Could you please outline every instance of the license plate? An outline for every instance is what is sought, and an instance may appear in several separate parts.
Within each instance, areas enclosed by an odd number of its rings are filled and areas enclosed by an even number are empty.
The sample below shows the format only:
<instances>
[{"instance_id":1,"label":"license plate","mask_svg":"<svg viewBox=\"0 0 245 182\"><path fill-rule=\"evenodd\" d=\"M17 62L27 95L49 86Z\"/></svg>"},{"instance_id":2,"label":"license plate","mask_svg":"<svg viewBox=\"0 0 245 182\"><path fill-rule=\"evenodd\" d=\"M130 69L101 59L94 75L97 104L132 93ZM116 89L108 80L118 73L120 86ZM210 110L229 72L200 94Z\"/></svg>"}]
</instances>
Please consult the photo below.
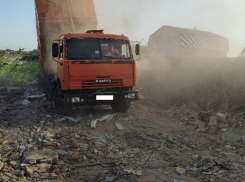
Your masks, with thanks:
<instances>
[{"instance_id":1,"label":"license plate","mask_svg":"<svg viewBox=\"0 0 245 182\"><path fill-rule=\"evenodd\" d=\"M107 101L114 100L114 96L112 95L96 95L96 100L105 101Z\"/></svg>"}]
</instances>

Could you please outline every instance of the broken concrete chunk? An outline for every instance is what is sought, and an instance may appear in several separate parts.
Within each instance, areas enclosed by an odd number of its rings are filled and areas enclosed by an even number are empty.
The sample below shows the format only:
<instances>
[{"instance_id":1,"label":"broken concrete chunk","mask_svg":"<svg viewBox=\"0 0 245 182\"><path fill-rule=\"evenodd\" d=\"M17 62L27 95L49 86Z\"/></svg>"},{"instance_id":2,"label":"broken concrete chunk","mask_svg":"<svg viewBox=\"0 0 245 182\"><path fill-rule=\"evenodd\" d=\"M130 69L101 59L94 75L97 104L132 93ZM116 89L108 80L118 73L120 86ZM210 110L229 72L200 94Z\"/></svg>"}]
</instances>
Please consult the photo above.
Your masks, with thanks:
<instances>
[{"instance_id":1,"label":"broken concrete chunk","mask_svg":"<svg viewBox=\"0 0 245 182\"><path fill-rule=\"evenodd\" d=\"M42 127L41 125L37 130L37 134L38 133L41 131Z\"/></svg>"},{"instance_id":2,"label":"broken concrete chunk","mask_svg":"<svg viewBox=\"0 0 245 182\"><path fill-rule=\"evenodd\" d=\"M21 166L22 167L30 166L30 164L22 163Z\"/></svg>"},{"instance_id":3,"label":"broken concrete chunk","mask_svg":"<svg viewBox=\"0 0 245 182\"><path fill-rule=\"evenodd\" d=\"M10 142L7 140L5 140L1 143L4 145L8 144Z\"/></svg>"},{"instance_id":4,"label":"broken concrete chunk","mask_svg":"<svg viewBox=\"0 0 245 182\"><path fill-rule=\"evenodd\" d=\"M78 118L76 119L72 117L65 117L66 119L72 122L77 123L82 119L80 118Z\"/></svg>"},{"instance_id":5,"label":"broken concrete chunk","mask_svg":"<svg viewBox=\"0 0 245 182\"><path fill-rule=\"evenodd\" d=\"M104 121L108 120L109 121L114 118L117 114L108 114L98 119L98 121Z\"/></svg>"},{"instance_id":6,"label":"broken concrete chunk","mask_svg":"<svg viewBox=\"0 0 245 182\"><path fill-rule=\"evenodd\" d=\"M9 162L9 163L11 167L15 167L17 164L17 162L13 161Z\"/></svg>"},{"instance_id":7,"label":"broken concrete chunk","mask_svg":"<svg viewBox=\"0 0 245 182\"><path fill-rule=\"evenodd\" d=\"M197 123L197 127L198 127L196 131L199 132L205 132L206 130L206 123L202 121L199 120L195 123Z\"/></svg>"},{"instance_id":8,"label":"broken concrete chunk","mask_svg":"<svg viewBox=\"0 0 245 182\"><path fill-rule=\"evenodd\" d=\"M92 120L91 123L91 128L95 129L97 124L97 120Z\"/></svg>"},{"instance_id":9,"label":"broken concrete chunk","mask_svg":"<svg viewBox=\"0 0 245 182\"><path fill-rule=\"evenodd\" d=\"M244 121L244 117L239 115L238 115L234 117L231 122L231 126L234 128L235 127L239 127L243 126Z\"/></svg>"},{"instance_id":10,"label":"broken concrete chunk","mask_svg":"<svg viewBox=\"0 0 245 182\"><path fill-rule=\"evenodd\" d=\"M49 173L40 173L41 180L42 179L47 179L49 177Z\"/></svg>"},{"instance_id":11,"label":"broken concrete chunk","mask_svg":"<svg viewBox=\"0 0 245 182\"><path fill-rule=\"evenodd\" d=\"M28 143L32 143L33 141L33 139L31 137L29 140L28 138Z\"/></svg>"},{"instance_id":12,"label":"broken concrete chunk","mask_svg":"<svg viewBox=\"0 0 245 182\"><path fill-rule=\"evenodd\" d=\"M11 178L6 175L2 175L4 176L1 176L1 181L5 181L3 182L7 181L5 182L10 181L11 181Z\"/></svg>"},{"instance_id":13,"label":"broken concrete chunk","mask_svg":"<svg viewBox=\"0 0 245 182\"><path fill-rule=\"evenodd\" d=\"M25 167L25 173L27 176L31 176L33 174L33 170L29 167Z\"/></svg>"},{"instance_id":14,"label":"broken concrete chunk","mask_svg":"<svg viewBox=\"0 0 245 182\"><path fill-rule=\"evenodd\" d=\"M177 173L181 175L184 174L186 173L184 172L186 172L184 168L178 167L177 166L176 171Z\"/></svg>"},{"instance_id":15,"label":"broken concrete chunk","mask_svg":"<svg viewBox=\"0 0 245 182\"><path fill-rule=\"evenodd\" d=\"M232 132L224 132L226 133L222 133L221 137L221 141L222 141L229 144L234 144L232 145L240 143L242 138L240 138L242 137Z\"/></svg>"},{"instance_id":16,"label":"broken concrete chunk","mask_svg":"<svg viewBox=\"0 0 245 182\"><path fill-rule=\"evenodd\" d=\"M195 160L197 160L199 157L199 155L194 155L191 157Z\"/></svg>"},{"instance_id":17,"label":"broken concrete chunk","mask_svg":"<svg viewBox=\"0 0 245 182\"><path fill-rule=\"evenodd\" d=\"M216 115L222 119L224 119L222 120L226 119L226 115L222 113L218 112Z\"/></svg>"},{"instance_id":18,"label":"broken concrete chunk","mask_svg":"<svg viewBox=\"0 0 245 182\"><path fill-rule=\"evenodd\" d=\"M55 134L52 130L47 131L43 132L42 137L44 138L42 139L49 140L47 139L51 140L49 139L54 138Z\"/></svg>"},{"instance_id":19,"label":"broken concrete chunk","mask_svg":"<svg viewBox=\"0 0 245 182\"><path fill-rule=\"evenodd\" d=\"M34 172L32 176L32 178L39 178L41 176L36 172Z\"/></svg>"},{"instance_id":20,"label":"broken concrete chunk","mask_svg":"<svg viewBox=\"0 0 245 182\"><path fill-rule=\"evenodd\" d=\"M75 148L79 148L79 145L76 139L74 139L76 138L72 139L72 143Z\"/></svg>"},{"instance_id":21,"label":"broken concrete chunk","mask_svg":"<svg viewBox=\"0 0 245 182\"><path fill-rule=\"evenodd\" d=\"M53 157L58 158L58 153L56 151L49 149L45 148L45 149L37 151L29 151L24 153L24 157L28 160L39 160L48 159L52 160Z\"/></svg>"},{"instance_id":22,"label":"broken concrete chunk","mask_svg":"<svg viewBox=\"0 0 245 182\"><path fill-rule=\"evenodd\" d=\"M23 177L24 175L24 170L16 170L13 172L14 174L15 175L18 177Z\"/></svg>"},{"instance_id":23,"label":"broken concrete chunk","mask_svg":"<svg viewBox=\"0 0 245 182\"><path fill-rule=\"evenodd\" d=\"M43 169L44 171L48 171L51 166L51 164L43 163L35 165L40 169Z\"/></svg>"},{"instance_id":24,"label":"broken concrete chunk","mask_svg":"<svg viewBox=\"0 0 245 182\"><path fill-rule=\"evenodd\" d=\"M123 170L129 174L133 174L139 176L143 175L142 174L142 170L137 170L129 169L125 169Z\"/></svg>"},{"instance_id":25,"label":"broken concrete chunk","mask_svg":"<svg viewBox=\"0 0 245 182\"><path fill-rule=\"evenodd\" d=\"M80 139L80 135L76 134L73 136L78 139L79 137Z\"/></svg>"},{"instance_id":26,"label":"broken concrete chunk","mask_svg":"<svg viewBox=\"0 0 245 182\"><path fill-rule=\"evenodd\" d=\"M58 177L57 174L53 173L50 173L49 176L49 178L53 179Z\"/></svg>"},{"instance_id":27,"label":"broken concrete chunk","mask_svg":"<svg viewBox=\"0 0 245 182\"><path fill-rule=\"evenodd\" d=\"M244 162L243 158L241 156L234 153L225 153L225 154L229 159L230 161L235 162Z\"/></svg>"},{"instance_id":28,"label":"broken concrete chunk","mask_svg":"<svg viewBox=\"0 0 245 182\"><path fill-rule=\"evenodd\" d=\"M3 168L4 166L4 163L0 161L0 172Z\"/></svg>"},{"instance_id":29,"label":"broken concrete chunk","mask_svg":"<svg viewBox=\"0 0 245 182\"><path fill-rule=\"evenodd\" d=\"M233 148L234 147L232 147L229 145L225 145L225 149L229 150Z\"/></svg>"},{"instance_id":30,"label":"broken concrete chunk","mask_svg":"<svg viewBox=\"0 0 245 182\"><path fill-rule=\"evenodd\" d=\"M36 164L36 160L32 159L33 160L29 160L28 163L31 164Z\"/></svg>"},{"instance_id":31,"label":"broken concrete chunk","mask_svg":"<svg viewBox=\"0 0 245 182\"><path fill-rule=\"evenodd\" d=\"M116 128L119 130L123 130L123 128L122 124L118 123L115 123Z\"/></svg>"},{"instance_id":32,"label":"broken concrete chunk","mask_svg":"<svg viewBox=\"0 0 245 182\"><path fill-rule=\"evenodd\" d=\"M215 133L218 127L218 121L216 116L211 116L207 127L206 130L208 133L213 134Z\"/></svg>"}]
</instances>

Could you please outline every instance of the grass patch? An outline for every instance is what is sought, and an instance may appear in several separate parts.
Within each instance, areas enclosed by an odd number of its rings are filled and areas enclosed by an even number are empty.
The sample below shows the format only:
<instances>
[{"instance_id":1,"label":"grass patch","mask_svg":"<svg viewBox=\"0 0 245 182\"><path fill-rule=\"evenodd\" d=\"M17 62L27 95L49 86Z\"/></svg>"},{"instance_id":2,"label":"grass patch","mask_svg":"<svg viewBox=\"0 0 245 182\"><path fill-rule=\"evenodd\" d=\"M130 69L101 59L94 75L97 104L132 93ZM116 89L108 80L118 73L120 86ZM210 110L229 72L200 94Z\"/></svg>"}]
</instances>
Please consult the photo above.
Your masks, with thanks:
<instances>
[{"instance_id":1,"label":"grass patch","mask_svg":"<svg viewBox=\"0 0 245 182\"><path fill-rule=\"evenodd\" d=\"M12 86L19 87L23 87L27 86L28 82L33 79L36 79L36 77L39 72L39 63L34 61L30 62L10 61L14 58L12 56L8 55L0 55L0 87Z\"/></svg>"},{"instance_id":2,"label":"grass patch","mask_svg":"<svg viewBox=\"0 0 245 182\"><path fill-rule=\"evenodd\" d=\"M24 61L35 61L39 60L39 59L38 55L23 55L23 57L19 60Z\"/></svg>"}]
</instances>

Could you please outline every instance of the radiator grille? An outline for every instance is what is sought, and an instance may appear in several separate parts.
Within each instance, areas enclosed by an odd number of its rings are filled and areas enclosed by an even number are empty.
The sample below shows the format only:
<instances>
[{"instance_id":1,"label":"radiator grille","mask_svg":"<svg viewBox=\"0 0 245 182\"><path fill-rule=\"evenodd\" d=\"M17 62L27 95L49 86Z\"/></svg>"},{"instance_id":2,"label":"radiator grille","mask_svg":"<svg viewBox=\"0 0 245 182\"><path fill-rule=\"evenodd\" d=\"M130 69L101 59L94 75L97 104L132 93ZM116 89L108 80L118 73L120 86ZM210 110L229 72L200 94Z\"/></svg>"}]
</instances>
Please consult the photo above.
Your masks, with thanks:
<instances>
[{"instance_id":1,"label":"radiator grille","mask_svg":"<svg viewBox=\"0 0 245 182\"><path fill-rule=\"evenodd\" d=\"M82 81L82 88L90 89L105 88L114 88L123 86L123 80L121 79L112 79L114 80L110 80L112 81L108 83L97 83L96 80L86 80Z\"/></svg>"}]
</instances>

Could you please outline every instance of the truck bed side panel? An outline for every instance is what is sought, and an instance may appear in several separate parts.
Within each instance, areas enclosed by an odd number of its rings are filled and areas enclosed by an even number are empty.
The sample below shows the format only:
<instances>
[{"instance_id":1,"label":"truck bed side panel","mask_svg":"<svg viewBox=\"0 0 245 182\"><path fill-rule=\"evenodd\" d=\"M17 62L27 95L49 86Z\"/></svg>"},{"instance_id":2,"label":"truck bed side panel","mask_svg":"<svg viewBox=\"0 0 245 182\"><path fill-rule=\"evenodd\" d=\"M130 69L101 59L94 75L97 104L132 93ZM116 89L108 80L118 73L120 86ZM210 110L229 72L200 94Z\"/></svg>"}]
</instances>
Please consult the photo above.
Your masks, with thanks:
<instances>
[{"instance_id":1,"label":"truck bed side panel","mask_svg":"<svg viewBox=\"0 0 245 182\"><path fill-rule=\"evenodd\" d=\"M72 18L74 24L74 28L76 33L80 33L84 32L89 29L97 29L97 21L94 4L93 5L93 0L35 0L36 10L37 33L38 37L38 46L40 54L40 67L43 74L49 76L53 76L57 74L57 65L52 59L51 55L52 41L59 38L60 35L66 33L72 33L73 29L71 25L71 19ZM71 17L69 11L69 6L71 11Z\"/></svg>"}]
</instances>

